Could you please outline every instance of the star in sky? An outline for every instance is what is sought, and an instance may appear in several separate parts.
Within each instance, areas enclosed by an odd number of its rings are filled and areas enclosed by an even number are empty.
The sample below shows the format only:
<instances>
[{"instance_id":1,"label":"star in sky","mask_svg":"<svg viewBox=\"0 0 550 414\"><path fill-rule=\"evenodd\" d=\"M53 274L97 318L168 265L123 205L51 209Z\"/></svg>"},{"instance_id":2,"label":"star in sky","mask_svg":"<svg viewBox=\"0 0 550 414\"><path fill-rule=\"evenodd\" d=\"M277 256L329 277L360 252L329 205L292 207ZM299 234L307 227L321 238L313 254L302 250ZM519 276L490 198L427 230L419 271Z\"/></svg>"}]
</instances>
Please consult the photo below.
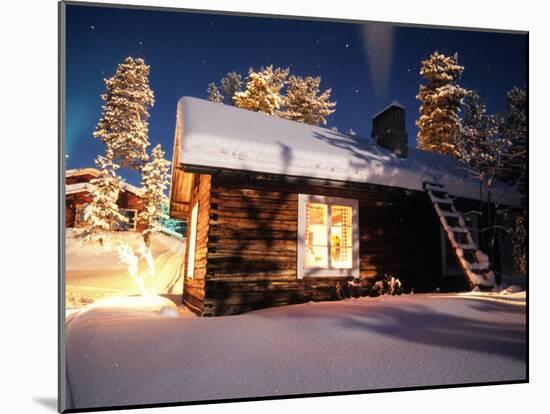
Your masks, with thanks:
<instances>
[{"instance_id":1,"label":"star in sky","mask_svg":"<svg viewBox=\"0 0 550 414\"><path fill-rule=\"evenodd\" d=\"M90 27L91 30L94 30L95 28L94 24L93 26L92 24Z\"/></svg>"}]
</instances>

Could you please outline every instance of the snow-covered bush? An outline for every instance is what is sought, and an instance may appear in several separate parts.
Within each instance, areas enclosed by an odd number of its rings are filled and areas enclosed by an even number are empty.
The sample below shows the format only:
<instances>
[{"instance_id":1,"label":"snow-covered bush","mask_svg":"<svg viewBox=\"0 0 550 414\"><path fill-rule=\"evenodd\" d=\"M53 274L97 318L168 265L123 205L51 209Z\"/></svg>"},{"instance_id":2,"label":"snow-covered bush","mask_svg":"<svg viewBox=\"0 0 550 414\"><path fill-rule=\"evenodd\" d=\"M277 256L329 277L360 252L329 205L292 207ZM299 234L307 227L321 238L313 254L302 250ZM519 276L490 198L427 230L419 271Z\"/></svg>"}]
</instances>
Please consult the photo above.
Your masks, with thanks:
<instances>
[{"instance_id":1,"label":"snow-covered bush","mask_svg":"<svg viewBox=\"0 0 550 414\"><path fill-rule=\"evenodd\" d=\"M375 294L380 295L386 295L384 294L393 295L399 295L403 293L403 286L401 281L397 278L393 276L386 274L381 278L374 283L374 287L373 289Z\"/></svg>"}]
</instances>

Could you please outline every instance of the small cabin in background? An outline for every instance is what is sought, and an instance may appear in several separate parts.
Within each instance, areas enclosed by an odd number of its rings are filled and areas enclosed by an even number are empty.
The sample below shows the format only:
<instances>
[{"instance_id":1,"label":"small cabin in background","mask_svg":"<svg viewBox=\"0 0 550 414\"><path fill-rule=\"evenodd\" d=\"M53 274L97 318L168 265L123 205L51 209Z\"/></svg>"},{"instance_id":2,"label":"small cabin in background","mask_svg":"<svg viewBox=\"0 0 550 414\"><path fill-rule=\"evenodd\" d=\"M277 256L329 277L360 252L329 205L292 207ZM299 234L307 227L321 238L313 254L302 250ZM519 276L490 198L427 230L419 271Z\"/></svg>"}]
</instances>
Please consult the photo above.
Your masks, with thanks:
<instances>
[{"instance_id":1,"label":"small cabin in background","mask_svg":"<svg viewBox=\"0 0 550 414\"><path fill-rule=\"evenodd\" d=\"M358 137L185 96L178 102L170 196L170 216L187 221L187 245L183 270L185 277L183 303L198 315L207 316L234 314L265 307L321 300L338 300L353 294L368 295L375 281L385 275L394 276L415 292L452 291L493 288L500 263L489 263L479 231L482 226L474 212L480 205L480 185L465 169L466 165L452 157L408 147L404 108L395 102L373 118L373 139ZM489 208L519 205L519 193L502 182L495 182L491 196L494 203Z\"/></svg>"},{"instance_id":2,"label":"small cabin in background","mask_svg":"<svg viewBox=\"0 0 550 414\"><path fill-rule=\"evenodd\" d=\"M94 168L83 168L81 169L71 169L66 171L65 214L65 224L66 228L79 227L83 224L83 215L85 206L92 201L92 193L94 186L90 181L99 176L100 171ZM135 231L140 232L144 230L144 225L137 220L138 215L143 209L143 201L141 197L141 190L133 185L123 182L123 191L119 194L119 198L117 202L121 214L128 218L128 222L120 223L118 230L125 231Z\"/></svg>"}]
</instances>

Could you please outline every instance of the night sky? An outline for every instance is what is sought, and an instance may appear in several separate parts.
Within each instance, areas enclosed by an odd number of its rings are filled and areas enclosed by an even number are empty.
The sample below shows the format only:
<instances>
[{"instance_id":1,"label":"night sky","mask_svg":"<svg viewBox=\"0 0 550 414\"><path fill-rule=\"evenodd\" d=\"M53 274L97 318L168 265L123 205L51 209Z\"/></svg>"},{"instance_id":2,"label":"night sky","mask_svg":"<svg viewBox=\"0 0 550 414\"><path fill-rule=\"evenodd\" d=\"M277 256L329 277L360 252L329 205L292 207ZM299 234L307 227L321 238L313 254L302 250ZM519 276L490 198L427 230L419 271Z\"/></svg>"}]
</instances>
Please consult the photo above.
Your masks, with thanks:
<instances>
[{"instance_id":1,"label":"night sky","mask_svg":"<svg viewBox=\"0 0 550 414\"><path fill-rule=\"evenodd\" d=\"M459 53L459 62L465 69L461 82L462 87L476 90L485 98L489 111L502 112L505 107L505 93L514 86L526 87L527 40L525 35L456 30L431 29L419 27L401 27L371 23L361 24L187 13L80 6L67 6L67 168L92 167L95 156L104 151L104 144L91 136L101 113L101 94L105 91L103 79L113 76L117 65L129 56L143 58L151 68L150 85L154 92L156 103L151 110L149 137L152 147L160 142L171 160L174 133L176 104L181 96L207 97L206 88L211 81L217 82L229 71L236 71L246 75L248 68L270 65L288 67L295 75L321 75L321 89L332 88L332 100L337 101L336 112L330 116L327 127L336 126L342 133L352 129L365 138L371 135L371 116L395 99L405 106L410 147L416 145L418 102L415 98L421 78L419 74L420 62L436 50L446 54ZM121 171L121 175L134 184L139 184L139 176Z\"/></svg>"}]
</instances>

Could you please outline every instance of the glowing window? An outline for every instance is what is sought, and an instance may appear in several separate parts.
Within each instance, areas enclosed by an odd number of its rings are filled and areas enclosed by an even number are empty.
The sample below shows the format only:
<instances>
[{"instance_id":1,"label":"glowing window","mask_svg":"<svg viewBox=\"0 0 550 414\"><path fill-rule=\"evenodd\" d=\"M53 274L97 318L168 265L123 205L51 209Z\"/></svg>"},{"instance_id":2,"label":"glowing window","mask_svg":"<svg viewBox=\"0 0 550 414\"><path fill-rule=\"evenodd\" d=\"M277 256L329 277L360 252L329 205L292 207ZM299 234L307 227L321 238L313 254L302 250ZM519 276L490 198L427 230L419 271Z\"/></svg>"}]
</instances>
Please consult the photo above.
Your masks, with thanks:
<instances>
[{"instance_id":1,"label":"glowing window","mask_svg":"<svg viewBox=\"0 0 550 414\"><path fill-rule=\"evenodd\" d=\"M319 196L299 195L298 262L298 277L311 276L351 276L358 277L359 273L358 240L358 225L357 204L356 200Z\"/></svg>"},{"instance_id":2,"label":"glowing window","mask_svg":"<svg viewBox=\"0 0 550 414\"><path fill-rule=\"evenodd\" d=\"M192 279L194 276L195 252L196 246L197 218L198 220L198 203L195 203L192 208L189 229L189 241L188 250L187 273L187 277Z\"/></svg>"}]
</instances>

